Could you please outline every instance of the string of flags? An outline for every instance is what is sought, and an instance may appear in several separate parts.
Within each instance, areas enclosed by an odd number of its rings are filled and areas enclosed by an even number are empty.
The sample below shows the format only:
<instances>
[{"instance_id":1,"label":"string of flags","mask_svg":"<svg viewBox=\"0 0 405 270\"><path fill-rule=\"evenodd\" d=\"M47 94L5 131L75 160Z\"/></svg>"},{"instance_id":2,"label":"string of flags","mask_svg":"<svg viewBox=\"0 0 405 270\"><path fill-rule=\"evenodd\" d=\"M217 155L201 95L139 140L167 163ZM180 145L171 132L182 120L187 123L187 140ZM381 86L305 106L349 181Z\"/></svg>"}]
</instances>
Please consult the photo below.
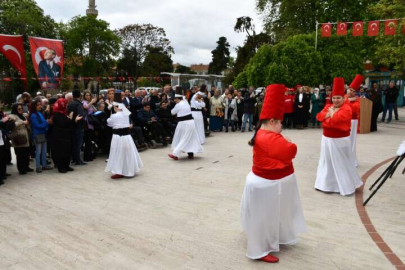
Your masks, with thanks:
<instances>
[{"instance_id":1,"label":"string of flags","mask_svg":"<svg viewBox=\"0 0 405 270\"><path fill-rule=\"evenodd\" d=\"M363 36L364 31L365 23L367 23L367 36L378 36L380 32L380 24L384 23L384 35L393 35L397 34L397 30L399 25L399 19L389 19L387 20L377 20L365 22L364 21L348 22L324 23L321 24L321 33L322 37L331 37L333 29L333 25L336 25L336 34L339 36L346 36L347 34L349 24L353 25L352 26L352 36ZM405 34L405 20L402 20L402 28L401 30L402 34Z\"/></svg>"},{"instance_id":2,"label":"string of flags","mask_svg":"<svg viewBox=\"0 0 405 270\"><path fill-rule=\"evenodd\" d=\"M153 81L160 82L172 79L169 77L136 77L138 78L130 77L84 77L74 78L72 75L68 77L56 78L57 81L80 81L84 80L85 81L99 81L97 82L106 81L134 82L136 78L137 83L138 82L145 81ZM29 79L35 81L45 81L48 79L46 78L40 78L12 77L5 77L1 80L8 82L10 82L16 80L27 81L27 79Z\"/></svg>"}]
</instances>

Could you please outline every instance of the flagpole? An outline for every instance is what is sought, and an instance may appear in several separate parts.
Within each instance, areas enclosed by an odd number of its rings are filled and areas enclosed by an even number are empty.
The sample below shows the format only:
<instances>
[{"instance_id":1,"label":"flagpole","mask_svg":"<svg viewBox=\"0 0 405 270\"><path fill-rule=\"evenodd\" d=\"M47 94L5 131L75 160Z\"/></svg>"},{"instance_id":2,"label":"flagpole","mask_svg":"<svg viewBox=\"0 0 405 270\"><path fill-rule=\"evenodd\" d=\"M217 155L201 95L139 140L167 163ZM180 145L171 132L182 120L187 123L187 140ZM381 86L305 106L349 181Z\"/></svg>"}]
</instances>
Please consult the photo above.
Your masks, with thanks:
<instances>
[{"instance_id":1,"label":"flagpole","mask_svg":"<svg viewBox=\"0 0 405 270\"><path fill-rule=\"evenodd\" d=\"M316 29L315 44L315 50L317 50L317 46L318 36L318 21L316 21Z\"/></svg>"}]
</instances>

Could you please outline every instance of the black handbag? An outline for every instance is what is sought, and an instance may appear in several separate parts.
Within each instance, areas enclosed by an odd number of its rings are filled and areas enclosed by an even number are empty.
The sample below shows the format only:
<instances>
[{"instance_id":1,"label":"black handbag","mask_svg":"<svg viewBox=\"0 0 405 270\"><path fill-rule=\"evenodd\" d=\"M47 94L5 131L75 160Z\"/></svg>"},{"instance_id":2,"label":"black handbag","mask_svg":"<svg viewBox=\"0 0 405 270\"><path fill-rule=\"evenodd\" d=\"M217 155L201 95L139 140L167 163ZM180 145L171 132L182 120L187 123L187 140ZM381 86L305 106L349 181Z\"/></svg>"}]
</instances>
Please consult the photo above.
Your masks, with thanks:
<instances>
[{"instance_id":1,"label":"black handbag","mask_svg":"<svg viewBox=\"0 0 405 270\"><path fill-rule=\"evenodd\" d=\"M46 138L45 134L39 134L37 135L36 135L35 139L35 143L37 144L41 144L46 142Z\"/></svg>"}]
</instances>

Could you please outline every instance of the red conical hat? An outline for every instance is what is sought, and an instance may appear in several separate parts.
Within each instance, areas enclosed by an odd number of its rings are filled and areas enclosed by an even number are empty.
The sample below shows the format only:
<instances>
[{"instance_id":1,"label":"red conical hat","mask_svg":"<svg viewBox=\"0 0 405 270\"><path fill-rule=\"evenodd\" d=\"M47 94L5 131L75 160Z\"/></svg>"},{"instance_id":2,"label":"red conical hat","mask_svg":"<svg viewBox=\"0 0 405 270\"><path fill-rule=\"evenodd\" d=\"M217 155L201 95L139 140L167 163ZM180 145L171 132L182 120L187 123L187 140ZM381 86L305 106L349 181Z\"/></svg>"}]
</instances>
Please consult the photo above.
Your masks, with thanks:
<instances>
[{"instance_id":1,"label":"red conical hat","mask_svg":"<svg viewBox=\"0 0 405 270\"><path fill-rule=\"evenodd\" d=\"M334 96L345 96L345 85L344 78L336 77L338 78L334 78L332 94L332 98Z\"/></svg>"},{"instance_id":2,"label":"red conical hat","mask_svg":"<svg viewBox=\"0 0 405 270\"><path fill-rule=\"evenodd\" d=\"M364 77L362 75L358 74L357 74L352 82L349 87L354 89L354 90L358 91L360 86L364 80Z\"/></svg>"},{"instance_id":3,"label":"red conical hat","mask_svg":"<svg viewBox=\"0 0 405 270\"><path fill-rule=\"evenodd\" d=\"M283 120L284 108L285 102L284 98L285 90L285 86L280 84L272 84L267 87L265 94L265 98L260 116L260 120L267 119L277 119L281 121Z\"/></svg>"}]
</instances>

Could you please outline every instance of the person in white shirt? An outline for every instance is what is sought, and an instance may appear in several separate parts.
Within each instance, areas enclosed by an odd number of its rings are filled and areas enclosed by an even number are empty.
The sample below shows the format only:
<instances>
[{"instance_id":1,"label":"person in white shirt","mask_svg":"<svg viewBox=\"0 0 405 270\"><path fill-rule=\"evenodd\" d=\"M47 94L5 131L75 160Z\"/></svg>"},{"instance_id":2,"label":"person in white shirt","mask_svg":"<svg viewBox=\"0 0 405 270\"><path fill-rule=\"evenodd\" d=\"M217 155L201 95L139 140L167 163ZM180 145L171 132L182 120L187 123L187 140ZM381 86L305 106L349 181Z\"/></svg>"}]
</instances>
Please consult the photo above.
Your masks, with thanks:
<instances>
[{"instance_id":1,"label":"person in white shirt","mask_svg":"<svg viewBox=\"0 0 405 270\"><path fill-rule=\"evenodd\" d=\"M185 98L181 95L176 94L175 97L176 106L171 111L172 115L177 115L178 124L176 128L172 143L173 154L167 154L171 159L178 160L182 152L188 153L188 159L193 159L195 153L203 153L203 148L200 142L196 129L190 106Z\"/></svg>"}]
</instances>

